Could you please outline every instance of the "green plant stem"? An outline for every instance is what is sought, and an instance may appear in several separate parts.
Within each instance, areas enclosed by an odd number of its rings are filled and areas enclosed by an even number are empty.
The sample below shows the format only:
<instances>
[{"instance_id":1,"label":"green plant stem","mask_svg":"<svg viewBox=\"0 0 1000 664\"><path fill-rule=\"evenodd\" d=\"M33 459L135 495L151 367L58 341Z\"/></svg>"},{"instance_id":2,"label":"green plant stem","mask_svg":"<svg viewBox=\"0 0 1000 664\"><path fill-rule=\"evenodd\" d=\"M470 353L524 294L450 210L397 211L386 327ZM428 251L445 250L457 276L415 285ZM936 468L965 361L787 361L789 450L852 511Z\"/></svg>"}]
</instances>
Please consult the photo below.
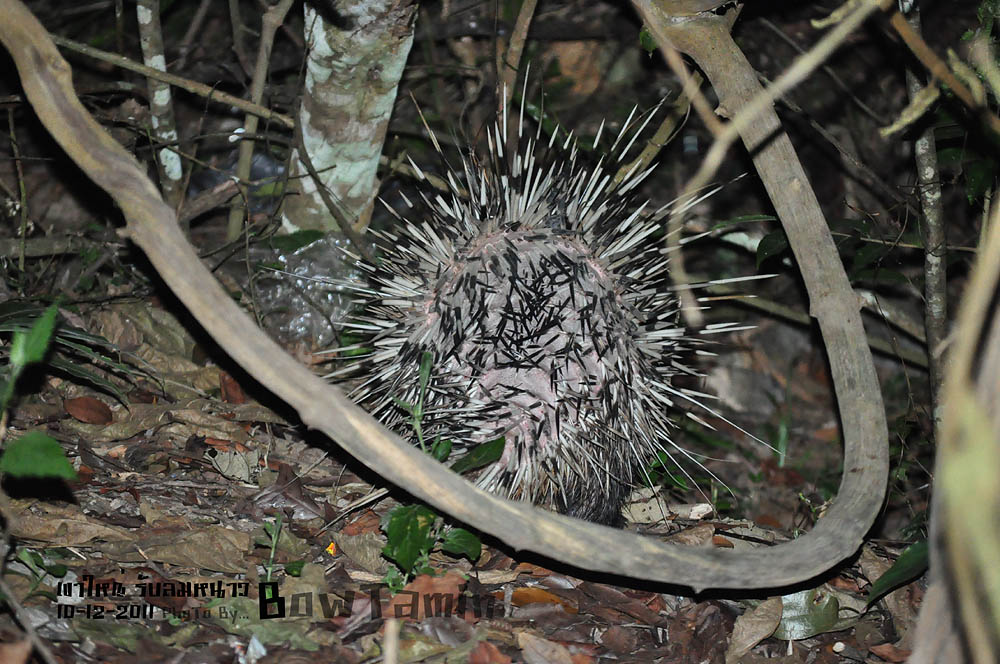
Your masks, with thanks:
<instances>
[{"instance_id":1,"label":"green plant stem","mask_svg":"<svg viewBox=\"0 0 1000 664\"><path fill-rule=\"evenodd\" d=\"M279 541L280 533L282 525L282 514L279 510L274 526L274 529L271 535L271 549L268 564L266 570L266 581L271 582L275 556Z\"/></svg>"}]
</instances>

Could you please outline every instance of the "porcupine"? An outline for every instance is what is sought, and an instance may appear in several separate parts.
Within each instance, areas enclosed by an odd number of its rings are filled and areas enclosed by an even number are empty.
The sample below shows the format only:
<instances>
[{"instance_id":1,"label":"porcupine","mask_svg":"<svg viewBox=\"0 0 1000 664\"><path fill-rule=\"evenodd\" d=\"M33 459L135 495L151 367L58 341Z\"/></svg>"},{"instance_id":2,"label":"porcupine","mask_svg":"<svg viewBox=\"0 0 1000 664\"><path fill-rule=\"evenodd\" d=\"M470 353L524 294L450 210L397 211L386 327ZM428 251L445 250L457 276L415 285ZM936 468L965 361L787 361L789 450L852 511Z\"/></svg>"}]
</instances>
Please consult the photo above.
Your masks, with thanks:
<instances>
[{"instance_id":1,"label":"porcupine","mask_svg":"<svg viewBox=\"0 0 1000 664\"><path fill-rule=\"evenodd\" d=\"M409 209L423 208L425 216L418 221L397 214L399 229L373 233L382 261L376 266L358 260L369 280L362 312L350 326L371 336L366 345L373 349L362 365L366 379L351 395L399 435L413 437L412 417L399 403L416 404L421 394L420 366L426 352L432 359L421 424L425 441L441 436L466 447L506 437L501 458L479 474L477 483L487 490L599 523L621 525L623 504L645 467L658 453L690 455L672 442L670 413L678 413L678 404L696 402L697 393L674 385L676 376L695 373L684 360L700 342L681 326L679 303L670 286L667 257L662 241L651 241L667 210L643 214L648 204L636 201L635 190L653 169L631 170L617 183L612 176L645 124L629 136L624 128L610 148L614 158L586 168L573 138L521 138L524 119L522 106L517 151L507 155L506 113L488 135L489 152L485 163L463 156L460 170L447 169L447 195L432 189L424 172L410 161L424 187L420 188L421 207L402 196Z\"/></svg>"}]
</instances>

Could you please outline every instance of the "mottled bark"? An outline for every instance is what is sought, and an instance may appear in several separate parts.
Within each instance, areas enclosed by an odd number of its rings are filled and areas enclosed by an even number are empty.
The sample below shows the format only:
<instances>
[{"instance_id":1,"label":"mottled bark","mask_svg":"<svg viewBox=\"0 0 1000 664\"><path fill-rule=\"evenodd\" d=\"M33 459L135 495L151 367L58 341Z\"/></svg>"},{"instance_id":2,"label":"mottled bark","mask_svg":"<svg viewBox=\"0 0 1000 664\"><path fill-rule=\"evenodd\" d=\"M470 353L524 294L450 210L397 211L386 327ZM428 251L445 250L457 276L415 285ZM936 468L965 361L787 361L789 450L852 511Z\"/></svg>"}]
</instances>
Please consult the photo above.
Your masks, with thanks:
<instances>
[{"instance_id":1,"label":"mottled bark","mask_svg":"<svg viewBox=\"0 0 1000 664\"><path fill-rule=\"evenodd\" d=\"M180 156L177 152L178 133L173 109L171 89L167 83L150 77L147 83L153 136L159 144L155 153L160 182L165 201L176 210L182 195L183 170ZM136 7L143 60L147 66L160 71L166 71L166 67L160 22L160 0L139 0Z\"/></svg>"},{"instance_id":2,"label":"mottled bark","mask_svg":"<svg viewBox=\"0 0 1000 664\"><path fill-rule=\"evenodd\" d=\"M338 230L347 223L357 227L367 224L374 195L377 190L376 171L399 83L412 43L415 5L409 0L342 0L332 4L332 10L320 13L310 3L305 5L305 27L308 55L302 105L299 114L303 143L317 172L338 205L336 220L329 211L296 151L293 156L289 195L283 209L283 223L289 230L304 229Z\"/></svg>"},{"instance_id":3,"label":"mottled bark","mask_svg":"<svg viewBox=\"0 0 1000 664\"><path fill-rule=\"evenodd\" d=\"M263 18L256 62L254 67L250 93L251 102L259 105L262 101L269 68L271 52L277 30L283 22L292 4L292 0L282 0L265 11ZM231 207L227 229L227 239L234 242L241 232L245 211L244 203L247 199L247 187L244 183L249 179L254 148L253 138L244 138L240 143L236 174L241 190L241 198ZM245 118L243 135L249 137L257 133L259 117L252 113L248 113ZM234 25L234 39L239 36L240 30Z\"/></svg>"},{"instance_id":4,"label":"mottled bark","mask_svg":"<svg viewBox=\"0 0 1000 664\"><path fill-rule=\"evenodd\" d=\"M921 131L914 144L914 153L917 169L917 190L923 219L922 232L924 243L924 321L929 362L929 385L933 419L936 428L940 426L939 392L943 375L943 353L947 331L946 235L941 197L941 187L937 161L937 152L933 126ZM923 84L914 71L907 69L906 74L907 90L911 100L922 90ZM907 20L917 35L921 33L919 12L915 7Z\"/></svg>"}]
</instances>

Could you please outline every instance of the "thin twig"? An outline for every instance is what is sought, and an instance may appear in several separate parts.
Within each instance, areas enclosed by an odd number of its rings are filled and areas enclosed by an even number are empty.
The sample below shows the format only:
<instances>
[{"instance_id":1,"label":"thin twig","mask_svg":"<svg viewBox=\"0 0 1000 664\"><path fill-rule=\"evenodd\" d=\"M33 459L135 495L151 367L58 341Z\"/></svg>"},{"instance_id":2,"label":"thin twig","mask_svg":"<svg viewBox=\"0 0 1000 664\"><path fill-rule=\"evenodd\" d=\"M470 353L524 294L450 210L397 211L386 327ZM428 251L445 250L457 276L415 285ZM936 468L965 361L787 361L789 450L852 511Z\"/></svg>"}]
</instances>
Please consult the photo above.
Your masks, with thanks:
<instances>
[{"instance_id":1,"label":"thin twig","mask_svg":"<svg viewBox=\"0 0 1000 664\"><path fill-rule=\"evenodd\" d=\"M183 70L186 64L188 56L192 50L192 43L197 35L201 30L209 9L212 4L212 0L202 0L192 19L178 47L180 52L180 56L176 62L176 70Z\"/></svg>"},{"instance_id":2,"label":"thin twig","mask_svg":"<svg viewBox=\"0 0 1000 664\"><path fill-rule=\"evenodd\" d=\"M936 431L940 430L940 420L939 397L944 374L943 357L944 343L947 336L947 308L946 241L936 145L933 127L928 127L922 131L914 143L914 156L917 168L917 191L922 210L924 248L924 325L926 334L929 362L929 382L931 411ZM918 95L924 86L915 73L908 68L905 74L907 91L911 101ZM921 32L919 8L914 4L908 19L908 25L918 37Z\"/></svg>"},{"instance_id":3,"label":"thin twig","mask_svg":"<svg viewBox=\"0 0 1000 664\"><path fill-rule=\"evenodd\" d=\"M18 247L18 270L23 273L25 269L25 245L28 233L28 204L22 164L16 133L14 119L14 108L8 108L8 121L11 149L18 181L20 223Z\"/></svg>"},{"instance_id":4,"label":"thin twig","mask_svg":"<svg viewBox=\"0 0 1000 664\"><path fill-rule=\"evenodd\" d=\"M981 225L979 237L980 245L982 245L989 227L989 220L991 216L991 211L993 203L994 189L993 187L989 187L984 193L983 210L981 217Z\"/></svg>"},{"instance_id":5,"label":"thin twig","mask_svg":"<svg viewBox=\"0 0 1000 664\"><path fill-rule=\"evenodd\" d=\"M58 664L59 660L54 655L44 640L39 636L31 623L31 618L17 599L12 588L0 576L0 592L2 592L5 598L5 602L13 609L15 614L28 636L33 646L42 659L48 664Z\"/></svg>"},{"instance_id":6,"label":"thin twig","mask_svg":"<svg viewBox=\"0 0 1000 664\"><path fill-rule=\"evenodd\" d=\"M294 128L295 122L291 117L218 90L204 84L151 68L124 57L111 53L50 33L51 38L57 45L93 58L154 79L159 80L210 100L235 107L243 111L265 119L278 122L289 128Z\"/></svg>"},{"instance_id":7,"label":"thin twig","mask_svg":"<svg viewBox=\"0 0 1000 664\"><path fill-rule=\"evenodd\" d=\"M705 289L708 293L734 301L743 306L754 309L802 326L808 328L812 326L813 320L809 314L787 305L765 298L757 296L750 297L742 293L733 293L724 285L707 284ZM900 347L897 343L878 337L867 335L866 340L871 349L891 357L895 357L904 362L926 369L928 364L927 356L919 350L914 350ZM877 311L872 312L879 315L890 324L896 322L891 319L887 318Z\"/></svg>"},{"instance_id":8,"label":"thin twig","mask_svg":"<svg viewBox=\"0 0 1000 664\"><path fill-rule=\"evenodd\" d=\"M980 117L994 133L1000 134L1000 118L995 115L976 101L975 96L951 71L947 64L941 59L913 29L902 14L895 12L890 19L890 24L918 60L922 63L935 78L945 85L970 109L980 112Z\"/></svg>"},{"instance_id":9,"label":"thin twig","mask_svg":"<svg viewBox=\"0 0 1000 664\"><path fill-rule=\"evenodd\" d=\"M718 136L722 130L722 124L719 118L711 108L700 88L702 80L700 76L696 78L691 74L678 51L671 47L665 47L663 51L668 64L681 81L683 86L682 95L689 99L702 121L713 136Z\"/></svg>"},{"instance_id":10,"label":"thin twig","mask_svg":"<svg viewBox=\"0 0 1000 664\"><path fill-rule=\"evenodd\" d=\"M876 238L835 231L831 231L831 235L835 237L853 238L859 241L868 243L885 245L889 247L919 250L923 250L925 245ZM945 245L946 251L954 251L972 253L978 252L978 248L973 246L957 245Z\"/></svg>"},{"instance_id":11,"label":"thin twig","mask_svg":"<svg viewBox=\"0 0 1000 664\"><path fill-rule=\"evenodd\" d=\"M262 100L270 62L270 57L277 29L283 22L294 0L282 0L277 4L271 7L266 11L262 19L262 27L257 56L250 92L250 103L259 104ZM227 240L233 242L239 237L243 224L244 212L240 204L246 197L246 190L243 188L241 197L234 202L230 210L227 228ZM237 178L241 181L249 180L254 146L253 139L245 139L240 142L236 174ZM259 119L257 115L248 113L244 123L244 134L256 134ZM236 29L234 24L234 34Z\"/></svg>"},{"instance_id":12,"label":"thin twig","mask_svg":"<svg viewBox=\"0 0 1000 664\"><path fill-rule=\"evenodd\" d=\"M974 41L970 51L971 58L982 73L985 80L991 89L995 97L1000 97L1000 69L997 65L990 40L986 37L979 37ZM991 209L997 204L993 201L996 191L992 186L984 194L983 212L980 232L979 245L984 247L991 220L997 213L991 214Z\"/></svg>"},{"instance_id":13,"label":"thin twig","mask_svg":"<svg viewBox=\"0 0 1000 664\"><path fill-rule=\"evenodd\" d=\"M810 51L796 59L788 69L771 85L755 96L720 132L703 160L699 169L684 187L680 200L686 200L707 184L717 171L730 147L741 135L745 128L753 122L761 112L773 105L774 101L803 80L829 57L846 39L859 26L882 5L890 5L890 0L868 0L856 8L816 43ZM667 230L667 250L672 255L671 275L673 283L677 286L685 319L691 327L701 327L703 317L687 285L689 281L684 266L683 256L677 249L686 211L683 206L677 206L670 214Z\"/></svg>"},{"instance_id":14,"label":"thin twig","mask_svg":"<svg viewBox=\"0 0 1000 664\"><path fill-rule=\"evenodd\" d=\"M311 159L305 145L301 125L297 125L294 134L294 143L300 162L305 168L309 176L313 181L318 193L328 212L356 249L370 264L374 265L378 263L374 255L366 248L366 244L359 232L350 221L349 215L344 212L334 199L328 187L321 178Z\"/></svg>"},{"instance_id":15,"label":"thin twig","mask_svg":"<svg viewBox=\"0 0 1000 664\"><path fill-rule=\"evenodd\" d=\"M125 53L124 33L125 29L124 4L124 0L115 0L114 8L115 10L115 26L116 46L119 53Z\"/></svg>"},{"instance_id":16,"label":"thin twig","mask_svg":"<svg viewBox=\"0 0 1000 664\"><path fill-rule=\"evenodd\" d=\"M69 254L78 254L84 251L96 251L111 246L107 241L92 240L84 237L67 235L52 235L48 236L29 238L22 242L22 238L6 238L0 239L0 257L6 257L18 255L23 250L24 257L33 258L47 256ZM113 245L119 250L124 249L124 244Z\"/></svg>"},{"instance_id":17,"label":"thin twig","mask_svg":"<svg viewBox=\"0 0 1000 664\"><path fill-rule=\"evenodd\" d=\"M790 111L802 115L813 129L855 168L866 176L868 180L865 184L876 188L883 194L898 204L902 205L915 214L919 214L919 211L912 202L887 183L880 177L852 151L846 147L825 127L813 118L801 107L792 100L789 95L782 95L780 100ZM772 81L761 75L760 80L766 85L771 85Z\"/></svg>"},{"instance_id":18,"label":"thin twig","mask_svg":"<svg viewBox=\"0 0 1000 664\"><path fill-rule=\"evenodd\" d=\"M135 95L145 100L147 91L140 86L126 81L111 81L111 82L79 87L78 92L80 97L97 95L121 93L129 95ZM16 94L0 95L0 105L28 103L22 95Z\"/></svg>"},{"instance_id":19,"label":"thin twig","mask_svg":"<svg viewBox=\"0 0 1000 664\"><path fill-rule=\"evenodd\" d=\"M253 70L250 65L251 61L244 39L244 33L249 31L246 27L242 19L239 4L239 0L229 0L228 5L233 38L233 48L236 54L241 67L246 75L250 75Z\"/></svg>"},{"instance_id":20,"label":"thin twig","mask_svg":"<svg viewBox=\"0 0 1000 664\"><path fill-rule=\"evenodd\" d=\"M881 126L885 126L889 123L883 116L872 109L853 93L850 88L836 73L829 65L822 65L821 69L848 97L853 103L867 115L874 120ZM765 18L758 18L760 22L799 53L804 54L805 50L793 39L772 22Z\"/></svg>"},{"instance_id":21,"label":"thin twig","mask_svg":"<svg viewBox=\"0 0 1000 664\"><path fill-rule=\"evenodd\" d=\"M497 113L497 118L507 118L506 135L513 145L507 145L508 149L513 149L518 139L516 133L510 130L520 121L514 114L508 114L521 59L529 28L538 0L525 0L521 6L514 26L506 53L498 52L498 75L500 88L498 97L500 104ZM503 40L497 39L497 48L502 50Z\"/></svg>"},{"instance_id":22,"label":"thin twig","mask_svg":"<svg viewBox=\"0 0 1000 664\"><path fill-rule=\"evenodd\" d=\"M887 323L907 334L922 344L926 344L926 334L922 321L914 318L902 307L880 298L874 291L859 288L854 290L861 306L878 315ZM926 367L926 361L922 364Z\"/></svg>"},{"instance_id":23,"label":"thin twig","mask_svg":"<svg viewBox=\"0 0 1000 664\"><path fill-rule=\"evenodd\" d=\"M647 142L646 146L637 158L630 163L622 164L609 185L612 188L616 187L631 173L640 173L648 167L660 152L670 141L682 119L688 115L692 104L687 81L681 93L671 106L671 109L654 134ZM690 78L689 82L692 90L698 90L703 82L703 77L698 73L694 73Z\"/></svg>"},{"instance_id":24,"label":"thin twig","mask_svg":"<svg viewBox=\"0 0 1000 664\"><path fill-rule=\"evenodd\" d=\"M141 48L145 65L155 70L166 71L166 64L160 19L160 0L138 0L136 8ZM152 134L161 143L172 144L179 140L170 86L163 81L148 77L147 82L149 94L149 108L152 119ZM160 183L165 202L176 210L180 204L183 193L182 183L183 170L180 158L176 151L165 147L155 152L155 161L157 165Z\"/></svg>"}]
</instances>

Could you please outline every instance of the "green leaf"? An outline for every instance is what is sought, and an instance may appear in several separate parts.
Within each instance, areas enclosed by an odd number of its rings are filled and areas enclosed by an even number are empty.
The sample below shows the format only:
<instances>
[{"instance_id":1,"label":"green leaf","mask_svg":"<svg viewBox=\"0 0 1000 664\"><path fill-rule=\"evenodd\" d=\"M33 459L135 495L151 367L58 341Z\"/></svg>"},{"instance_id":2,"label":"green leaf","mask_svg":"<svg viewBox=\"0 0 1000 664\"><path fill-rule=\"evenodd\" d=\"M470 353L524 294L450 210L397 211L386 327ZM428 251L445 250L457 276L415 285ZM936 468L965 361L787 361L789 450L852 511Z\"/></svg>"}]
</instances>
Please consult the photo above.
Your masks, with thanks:
<instances>
[{"instance_id":1,"label":"green leaf","mask_svg":"<svg viewBox=\"0 0 1000 664\"><path fill-rule=\"evenodd\" d=\"M36 574L41 574L43 570L44 560L42 556L36 551L28 549L20 549L17 554L17 558L28 567Z\"/></svg>"},{"instance_id":2,"label":"green leaf","mask_svg":"<svg viewBox=\"0 0 1000 664\"><path fill-rule=\"evenodd\" d=\"M888 246L877 243L865 243L853 256L850 272L854 274L883 258L888 250Z\"/></svg>"},{"instance_id":3,"label":"green leaf","mask_svg":"<svg viewBox=\"0 0 1000 664\"><path fill-rule=\"evenodd\" d=\"M412 415L414 411L414 407L407 402L394 396L393 395L392 399L396 406L407 413Z\"/></svg>"},{"instance_id":4,"label":"green leaf","mask_svg":"<svg viewBox=\"0 0 1000 664\"><path fill-rule=\"evenodd\" d=\"M395 567L389 567L384 577L383 581L387 586L391 594L395 594L402 590L405 586L406 582L405 576Z\"/></svg>"},{"instance_id":5,"label":"green leaf","mask_svg":"<svg viewBox=\"0 0 1000 664\"><path fill-rule=\"evenodd\" d=\"M657 42L655 38L647 28L643 26L639 34L639 44L641 48L645 50L647 54L651 54L657 50Z\"/></svg>"},{"instance_id":6,"label":"green leaf","mask_svg":"<svg viewBox=\"0 0 1000 664\"><path fill-rule=\"evenodd\" d=\"M422 402L429 382L430 374L433 362L433 354L428 351L422 352L419 374L419 382L421 402Z\"/></svg>"},{"instance_id":7,"label":"green leaf","mask_svg":"<svg viewBox=\"0 0 1000 664\"><path fill-rule=\"evenodd\" d=\"M59 357L53 357L49 362L50 366L73 377L100 389L113 396L121 403L125 404L127 400L126 396L116 385L83 366Z\"/></svg>"},{"instance_id":8,"label":"green leaf","mask_svg":"<svg viewBox=\"0 0 1000 664\"><path fill-rule=\"evenodd\" d=\"M757 247L756 264L758 269L764 261L787 250L789 246L786 234L781 228L770 233L763 237Z\"/></svg>"},{"instance_id":9,"label":"green leaf","mask_svg":"<svg viewBox=\"0 0 1000 664\"><path fill-rule=\"evenodd\" d=\"M431 446L430 452L432 457L442 463L448 459L452 450L452 441L449 439L442 439L438 437Z\"/></svg>"},{"instance_id":10,"label":"green leaf","mask_svg":"<svg viewBox=\"0 0 1000 664\"><path fill-rule=\"evenodd\" d=\"M383 550L383 554L398 565L405 573L409 573L422 554L428 554L437 538L433 528L438 517L436 513L422 505L399 506L388 514L387 522L382 525L387 538L387 543Z\"/></svg>"},{"instance_id":11,"label":"green leaf","mask_svg":"<svg viewBox=\"0 0 1000 664\"><path fill-rule=\"evenodd\" d=\"M835 231L851 235L866 235L871 228L871 224L868 219L859 217L850 217L833 220L830 223L831 231Z\"/></svg>"},{"instance_id":12,"label":"green leaf","mask_svg":"<svg viewBox=\"0 0 1000 664\"><path fill-rule=\"evenodd\" d=\"M4 472L16 477L58 477L70 480L76 479L76 474L59 443L42 431L30 431L8 444L0 457L0 472Z\"/></svg>"},{"instance_id":13,"label":"green leaf","mask_svg":"<svg viewBox=\"0 0 1000 664\"><path fill-rule=\"evenodd\" d=\"M136 375L143 375L155 381L155 377L100 352L101 350L118 357L123 355L122 351L101 336L93 335L63 322L58 327L52 339L52 344L69 353L127 376ZM8 301L0 305L0 332L16 333L29 331L34 323L45 313L45 309L32 302L16 301ZM115 396L120 401L124 403L125 399L123 394L115 385L82 367L55 354L47 360L49 365Z\"/></svg>"},{"instance_id":14,"label":"green leaf","mask_svg":"<svg viewBox=\"0 0 1000 664\"><path fill-rule=\"evenodd\" d=\"M710 230L714 231L733 226L751 223L777 221L777 217L772 215L756 214L739 216L731 219L718 222L713 225Z\"/></svg>"},{"instance_id":15,"label":"green leaf","mask_svg":"<svg viewBox=\"0 0 1000 664\"><path fill-rule=\"evenodd\" d=\"M14 329L28 329L33 322L44 313L45 308L36 303L22 300L9 300L0 304L0 326L11 324L20 326ZM11 330L0 327L0 330L11 331Z\"/></svg>"},{"instance_id":16,"label":"green leaf","mask_svg":"<svg viewBox=\"0 0 1000 664\"><path fill-rule=\"evenodd\" d=\"M997 174L997 164L991 159L982 159L967 164L965 168L966 182L966 195L970 204L974 204L977 200L981 199L987 190L992 186Z\"/></svg>"},{"instance_id":17,"label":"green leaf","mask_svg":"<svg viewBox=\"0 0 1000 664\"><path fill-rule=\"evenodd\" d=\"M278 181L276 182L269 182L254 186L250 190L250 196L255 199L270 198L276 198L280 196L284 193L284 182ZM308 232L306 231L297 231L300 232Z\"/></svg>"},{"instance_id":18,"label":"green leaf","mask_svg":"<svg viewBox=\"0 0 1000 664\"><path fill-rule=\"evenodd\" d=\"M1000 15L1000 2L997 0L981 0L977 9L977 17L981 26L986 27L992 24L996 18Z\"/></svg>"},{"instance_id":19,"label":"green leaf","mask_svg":"<svg viewBox=\"0 0 1000 664\"><path fill-rule=\"evenodd\" d=\"M432 576L437 576L437 571L431 563L430 560L430 554L425 552L419 556L411 571L411 576L425 575Z\"/></svg>"},{"instance_id":20,"label":"green leaf","mask_svg":"<svg viewBox=\"0 0 1000 664\"><path fill-rule=\"evenodd\" d=\"M272 246L277 250L284 253L291 253L320 239L326 234L322 231L316 230L299 230L288 235L276 236L272 237L270 241Z\"/></svg>"},{"instance_id":21,"label":"green leaf","mask_svg":"<svg viewBox=\"0 0 1000 664\"><path fill-rule=\"evenodd\" d=\"M781 621L773 636L781 640L799 640L832 630L838 624L839 604L837 597L821 588L814 588L782 597L783 608Z\"/></svg>"},{"instance_id":22,"label":"green leaf","mask_svg":"<svg viewBox=\"0 0 1000 664\"><path fill-rule=\"evenodd\" d=\"M340 347L345 348L356 346L360 346L350 350L338 351L338 356L347 357L352 357L365 355L373 351L373 347L364 345L365 337L358 334L354 334L349 332L343 332L340 337Z\"/></svg>"},{"instance_id":23,"label":"green leaf","mask_svg":"<svg viewBox=\"0 0 1000 664\"><path fill-rule=\"evenodd\" d=\"M58 308L57 304L52 304L34 323L27 333L15 333L10 353L10 363L16 367L23 367L43 361L55 326L55 320Z\"/></svg>"},{"instance_id":24,"label":"green leaf","mask_svg":"<svg viewBox=\"0 0 1000 664\"><path fill-rule=\"evenodd\" d=\"M852 276L852 282L867 281L882 284L894 284L905 285L913 282L899 271L883 268L862 269Z\"/></svg>"},{"instance_id":25,"label":"green leaf","mask_svg":"<svg viewBox=\"0 0 1000 664\"><path fill-rule=\"evenodd\" d=\"M651 478L655 477L655 484L666 484L677 488L682 491L687 491L692 488L688 479L684 474L678 472L674 472L665 464L669 463L676 467L676 463L665 458L656 462L655 474L652 470L649 474Z\"/></svg>"},{"instance_id":26,"label":"green leaf","mask_svg":"<svg viewBox=\"0 0 1000 664\"><path fill-rule=\"evenodd\" d=\"M946 147L937 150L937 158L939 166L946 166L957 167L968 157L973 155L965 146L959 147Z\"/></svg>"},{"instance_id":27,"label":"green leaf","mask_svg":"<svg viewBox=\"0 0 1000 664\"><path fill-rule=\"evenodd\" d=\"M261 261L254 264L255 270L267 270L281 273L285 271L285 265L279 261Z\"/></svg>"},{"instance_id":28,"label":"green leaf","mask_svg":"<svg viewBox=\"0 0 1000 664\"><path fill-rule=\"evenodd\" d=\"M64 577L68 572L68 568L66 565L59 563L54 563L52 564L46 564L45 567L46 572L52 576L58 578Z\"/></svg>"},{"instance_id":29,"label":"green leaf","mask_svg":"<svg viewBox=\"0 0 1000 664\"><path fill-rule=\"evenodd\" d=\"M492 441L480 444L458 459L451 465L451 469L460 474L474 469L479 468L499 460L505 447L505 438L501 437Z\"/></svg>"},{"instance_id":30,"label":"green leaf","mask_svg":"<svg viewBox=\"0 0 1000 664\"><path fill-rule=\"evenodd\" d=\"M482 545L480 539L474 534L462 528L452 528L445 533L440 546L441 550L453 555L468 557L471 561L475 562L480 557L482 550Z\"/></svg>"},{"instance_id":31,"label":"green leaf","mask_svg":"<svg viewBox=\"0 0 1000 664\"><path fill-rule=\"evenodd\" d=\"M876 580L869 589L867 602L869 606L892 590L908 583L919 577L928 569L929 553L927 540L924 540L913 544L903 551L892 567Z\"/></svg>"},{"instance_id":32,"label":"green leaf","mask_svg":"<svg viewBox=\"0 0 1000 664\"><path fill-rule=\"evenodd\" d=\"M560 136L566 132L559 124L549 113L543 111L542 106L526 100L521 100L517 94L515 94L515 105L522 106L526 114L539 124L544 135L548 137L555 135ZM592 143L581 141L578 147L582 151L590 151Z\"/></svg>"},{"instance_id":33,"label":"green leaf","mask_svg":"<svg viewBox=\"0 0 1000 664\"><path fill-rule=\"evenodd\" d=\"M306 561L300 561L296 561L290 562L284 565L284 568L287 574L294 577L299 577L304 567Z\"/></svg>"},{"instance_id":34,"label":"green leaf","mask_svg":"<svg viewBox=\"0 0 1000 664\"><path fill-rule=\"evenodd\" d=\"M777 434L774 446L775 450L775 456L777 460L779 468L783 468L786 463L789 439L789 425L787 412L780 419L777 428Z\"/></svg>"}]
</instances>

